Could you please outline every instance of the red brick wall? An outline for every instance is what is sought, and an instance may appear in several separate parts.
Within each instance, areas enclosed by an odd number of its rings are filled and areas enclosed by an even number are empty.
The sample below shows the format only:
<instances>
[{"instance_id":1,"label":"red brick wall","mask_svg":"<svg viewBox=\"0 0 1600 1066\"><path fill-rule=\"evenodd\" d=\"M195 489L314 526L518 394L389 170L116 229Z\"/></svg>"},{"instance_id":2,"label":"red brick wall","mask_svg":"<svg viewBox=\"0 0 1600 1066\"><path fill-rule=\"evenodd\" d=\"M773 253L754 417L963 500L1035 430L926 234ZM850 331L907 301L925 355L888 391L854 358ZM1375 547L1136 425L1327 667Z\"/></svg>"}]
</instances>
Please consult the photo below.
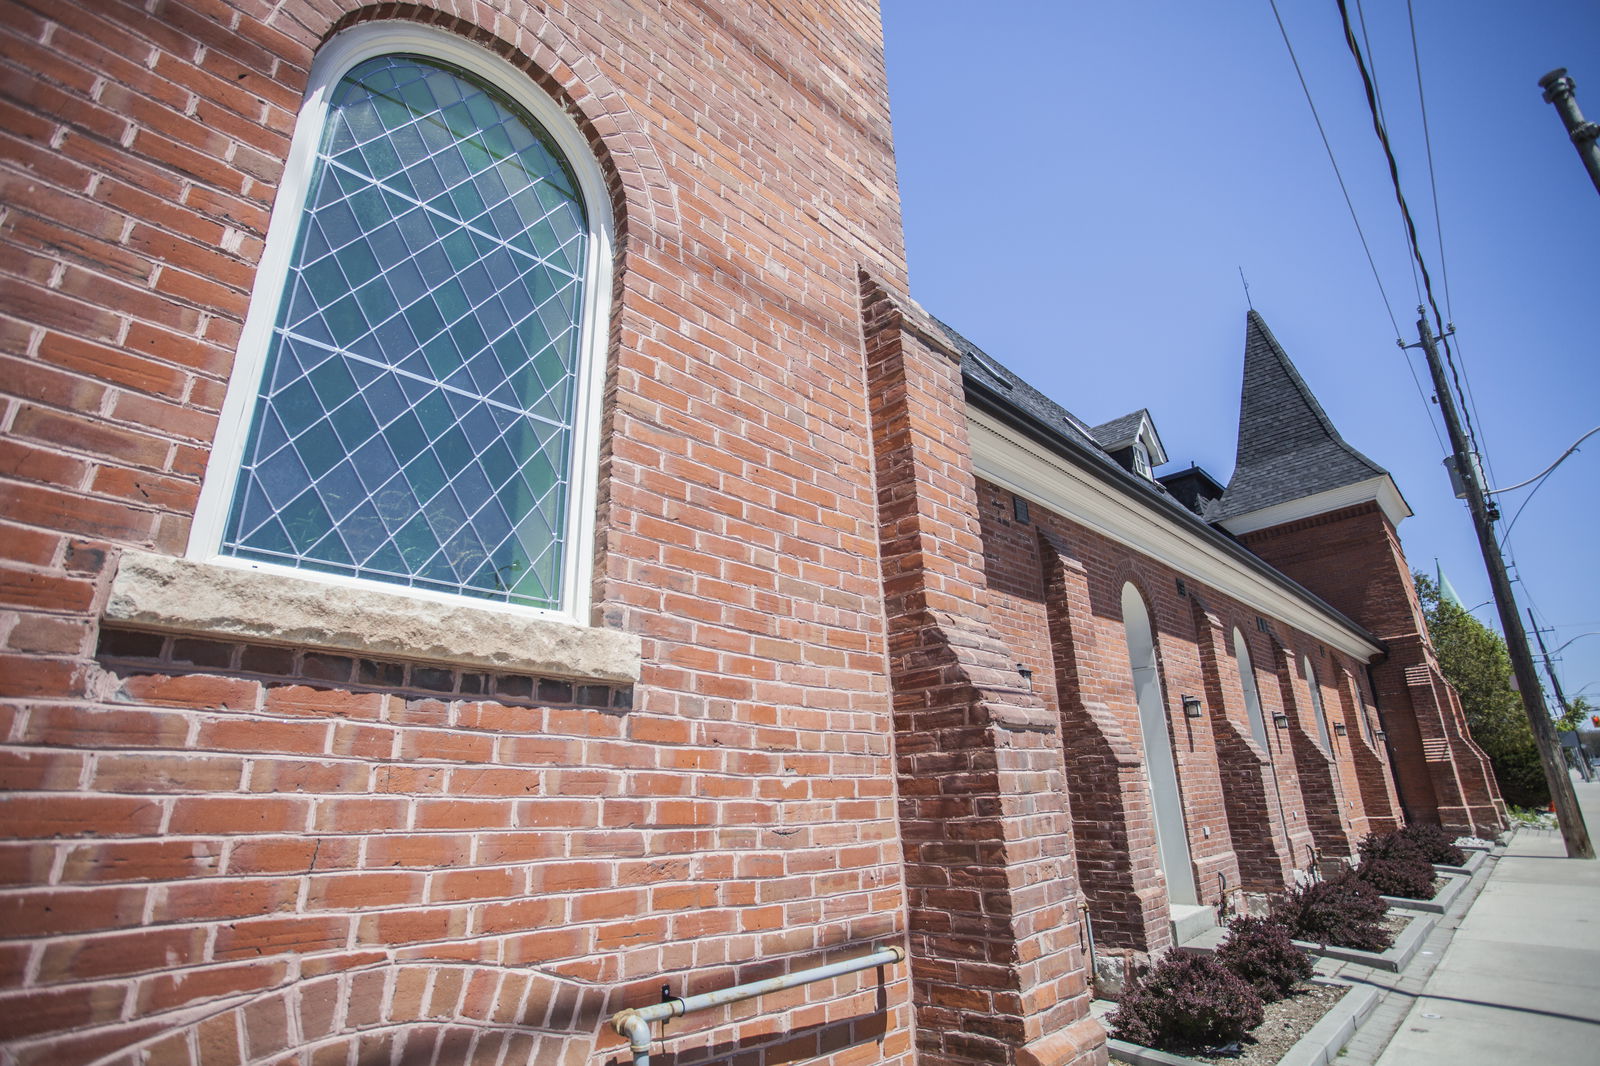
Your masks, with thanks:
<instances>
[{"instance_id":1,"label":"red brick wall","mask_svg":"<svg viewBox=\"0 0 1600 1066\"><path fill-rule=\"evenodd\" d=\"M874 457L877 476L907 896L921 1064L1017 1063L1044 1066L1105 1062L1103 1030L1090 1015L1066 794L1068 776L1057 719L1028 689L987 608L987 576L958 359L927 320L901 296L868 277L863 280Z\"/></svg>"},{"instance_id":2,"label":"red brick wall","mask_svg":"<svg viewBox=\"0 0 1600 1066\"><path fill-rule=\"evenodd\" d=\"M1369 503L1243 535L1242 543L1365 626L1388 644L1388 656L1371 670L1377 706L1387 735L1399 797L1408 819L1437 823L1462 832L1494 836L1504 825L1503 805L1483 754L1467 735L1457 701L1441 674L1396 529L1375 503Z\"/></svg>"},{"instance_id":3,"label":"red brick wall","mask_svg":"<svg viewBox=\"0 0 1600 1066\"><path fill-rule=\"evenodd\" d=\"M1006 643L1033 672L1034 692L1062 716L1072 774L1068 777L1079 869L1099 945L1149 951L1167 944L1165 888L1154 855L1147 801L1142 795L1142 745L1121 614L1121 586L1133 580L1149 604L1163 677L1196 881L1204 902L1215 902L1240 888L1268 892L1311 863L1314 847L1330 858L1351 854L1358 827L1393 815L1376 791L1354 788L1362 758L1377 758L1353 722L1343 738L1331 731L1342 712L1327 679L1362 674L1366 666L1273 619L1262 633L1253 608L1032 502L1026 523L1016 519L1011 492L980 479L978 495L991 614ZM1235 626L1246 636L1272 751L1262 753L1251 738L1231 639ZM1317 666L1329 720L1331 751L1322 751L1299 661L1308 654ZM1199 719L1185 717L1180 702L1185 693L1203 698L1207 712ZM1289 715L1289 728L1273 728L1277 713Z\"/></svg>"},{"instance_id":4,"label":"red brick wall","mask_svg":"<svg viewBox=\"0 0 1600 1066\"><path fill-rule=\"evenodd\" d=\"M6 0L0 94L1 332L0 625L6 844L0 850L0 1035L16 1063L85 1061L145 1046L159 1062L418 1057L588 1062L607 1010L783 972L905 937L872 474L868 465L857 267L899 283L904 271L877 10L864 0L809 4L460 2L371 5L361 16L426 19L511 59L573 116L606 172L619 229L598 527L595 621L643 636L644 676L635 691L586 692L418 662L340 662L320 649L175 643L98 630L99 609L123 546L181 555L308 68L319 43L350 17L354 2ZM901 966L675 1022L663 1046L679 1064L752 1053L769 1061L910 1062L908 969Z\"/></svg>"}]
</instances>

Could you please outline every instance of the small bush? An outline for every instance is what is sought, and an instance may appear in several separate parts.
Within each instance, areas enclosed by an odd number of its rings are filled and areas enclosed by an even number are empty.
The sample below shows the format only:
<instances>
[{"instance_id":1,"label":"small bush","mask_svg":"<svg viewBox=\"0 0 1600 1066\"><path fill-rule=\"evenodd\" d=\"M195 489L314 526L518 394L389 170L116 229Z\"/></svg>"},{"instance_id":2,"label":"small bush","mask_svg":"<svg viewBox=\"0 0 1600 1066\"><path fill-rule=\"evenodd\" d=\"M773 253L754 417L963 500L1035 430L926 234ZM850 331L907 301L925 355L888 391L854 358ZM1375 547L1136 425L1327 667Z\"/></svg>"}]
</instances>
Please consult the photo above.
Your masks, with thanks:
<instances>
[{"instance_id":1,"label":"small bush","mask_svg":"<svg viewBox=\"0 0 1600 1066\"><path fill-rule=\"evenodd\" d=\"M1423 900L1432 898L1435 894L1435 873L1430 860L1420 844L1402 833L1374 833L1361 840L1359 847L1361 861L1356 868L1357 875L1378 890L1380 894Z\"/></svg>"},{"instance_id":2,"label":"small bush","mask_svg":"<svg viewBox=\"0 0 1600 1066\"><path fill-rule=\"evenodd\" d=\"M1436 825L1413 823L1399 831L1399 835L1409 840L1418 847L1430 863L1454 866L1463 866L1467 859L1465 852L1455 844L1453 835Z\"/></svg>"},{"instance_id":3,"label":"small bush","mask_svg":"<svg viewBox=\"0 0 1600 1066\"><path fill-rule=\"evenodd\" d=\"M1178 1052L1194 1051L1240 1040L1263 1021L1263 1001L1250 984L1209 957L1172 951L1131 987L1110 1019L1112 1036L1154 1049Z\"/></svg>"},{"instance_id":4,"label":"small bush","mask_svg":"<svg viewBox=\"0 0 1600 1066\"><path fill-rule=\"evenodd\" d=\"M1347 869L1331 877L1297 886L1274 900L1270 917L1287 927L1294 938L1324 945L1332 944L1366 951L1384 951L1394 939L1383 925L1386 907L1376 889Z\"/></svg>"},{"instance_id":5,"label":"small bush","mask_svg":"<svg viewBox=\"0 0 1600 1066\"><path fill-rule=\"evenodd\" d=\"M1291 994L1296 985L1312 976L1313 964L1309 956L1294 945L1289 931L1284 925L1270 919L1239 916L1228 923L1228 935L1215 954L1216 961L1247 982L1265 1002L1273 1002Z\"/></svg>"}]
</instances>

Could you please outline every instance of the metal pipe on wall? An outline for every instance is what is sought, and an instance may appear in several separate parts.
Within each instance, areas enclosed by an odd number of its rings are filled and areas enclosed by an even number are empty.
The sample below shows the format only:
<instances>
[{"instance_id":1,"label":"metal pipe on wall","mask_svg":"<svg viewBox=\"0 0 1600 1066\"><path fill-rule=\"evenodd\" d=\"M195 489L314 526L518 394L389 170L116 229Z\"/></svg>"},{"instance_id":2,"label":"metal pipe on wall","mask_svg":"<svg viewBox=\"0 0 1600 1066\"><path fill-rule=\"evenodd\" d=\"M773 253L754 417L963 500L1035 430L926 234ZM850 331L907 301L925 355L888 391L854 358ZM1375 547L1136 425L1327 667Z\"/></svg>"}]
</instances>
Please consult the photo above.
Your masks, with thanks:
<instances>
[{"instance_id":1,"label":"metal pipe on wall","mask_svg":"<svg viewBox=\"0 0 1600 1066\"><path fill-rule=\"evenodd\" d=\"M905 952L901 947L881 947L865 956L684 998L676 998L641 1008L628 1008L616 1013L610 1021L616 1032L629 1040L634 1066L649 1066L651 1023L775 992L904 960Z\"/></svg>"}]
</instances>

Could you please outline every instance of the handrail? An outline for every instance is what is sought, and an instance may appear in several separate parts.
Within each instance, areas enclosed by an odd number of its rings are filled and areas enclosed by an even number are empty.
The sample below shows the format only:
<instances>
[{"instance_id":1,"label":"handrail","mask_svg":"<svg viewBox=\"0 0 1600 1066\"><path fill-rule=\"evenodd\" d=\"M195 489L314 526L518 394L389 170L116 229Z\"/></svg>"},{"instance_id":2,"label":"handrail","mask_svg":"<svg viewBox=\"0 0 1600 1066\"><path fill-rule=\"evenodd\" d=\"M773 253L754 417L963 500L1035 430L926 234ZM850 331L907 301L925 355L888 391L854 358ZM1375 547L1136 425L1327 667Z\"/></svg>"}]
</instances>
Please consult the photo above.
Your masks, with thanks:
<instances>
[{"instance_id":1,"label":"handrail","mask_svg":"<svg viewBox=\"0 0 1600 1066\"><path fill-rule=\"evenodd\" d=\"M615 1031L629 1040L634 1066L649 1066L651 1023L847 974L905 960L905 952L901 947L880 947L865 956L684 998L674 998L642 1008L627 1008L616 1013L610 1021Z\"/></svg>"}]
</instances>

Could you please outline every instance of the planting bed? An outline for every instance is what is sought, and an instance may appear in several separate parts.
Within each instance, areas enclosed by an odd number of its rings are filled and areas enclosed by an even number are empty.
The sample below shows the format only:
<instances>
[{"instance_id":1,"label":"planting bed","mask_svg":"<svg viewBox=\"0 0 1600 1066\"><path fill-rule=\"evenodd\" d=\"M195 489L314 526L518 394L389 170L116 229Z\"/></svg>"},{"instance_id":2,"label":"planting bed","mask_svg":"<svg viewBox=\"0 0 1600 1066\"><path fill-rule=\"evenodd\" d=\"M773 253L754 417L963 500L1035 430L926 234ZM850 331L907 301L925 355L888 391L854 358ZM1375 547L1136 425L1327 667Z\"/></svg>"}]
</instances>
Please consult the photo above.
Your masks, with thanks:
<instances>
[{"instance_id":1,"label":"planting bed","mask_svg":"<svg viewBox=\"0 0 1600 1066\"><path fill-rule=\"evenodd\" d=\"M1395 914L1395 918L1409 919L1396 936L1393 945L1382 953L1330 945L1324 948L1317 944L1303 941L1296 941L1297 946L1312 954L1336 960L1352 962L1386 971L1399 972L1412 960L1437 921L1431 914Z\"/></svg>"},{"instance_id":2,"label":"planting bed","mask_svg":"<svg viewBox=\"0 0 1600 1066\"><path fill-rule=\"evenodd\" d=\"M1252 1038L1241 1045L1238 1052L1186 1056L1149 1049L1115 1039L1108 1042L1112 1060L1142 1066L1189 1066L1193 1064L1247 1066L1315 1066L1331 1061L1378 1002L1377 989L1313 980L1294 996L1267 1005L1265 1021L1252 1032Z\"/></svg>"},{"instance_id":3,"label":"planting bed","mask_svg":"<svg viewBox=\"0 0 1600 1066\"><path fill-rule=\"evenodd\" d=\"M1439 879L1444 882L1431 900L1421 900L1404 897L1382 896L1383 900L1392 908L1438 914L1444 914L1470 882L1470 875L1440 872Z\"/></svg>"}]
</instances>

